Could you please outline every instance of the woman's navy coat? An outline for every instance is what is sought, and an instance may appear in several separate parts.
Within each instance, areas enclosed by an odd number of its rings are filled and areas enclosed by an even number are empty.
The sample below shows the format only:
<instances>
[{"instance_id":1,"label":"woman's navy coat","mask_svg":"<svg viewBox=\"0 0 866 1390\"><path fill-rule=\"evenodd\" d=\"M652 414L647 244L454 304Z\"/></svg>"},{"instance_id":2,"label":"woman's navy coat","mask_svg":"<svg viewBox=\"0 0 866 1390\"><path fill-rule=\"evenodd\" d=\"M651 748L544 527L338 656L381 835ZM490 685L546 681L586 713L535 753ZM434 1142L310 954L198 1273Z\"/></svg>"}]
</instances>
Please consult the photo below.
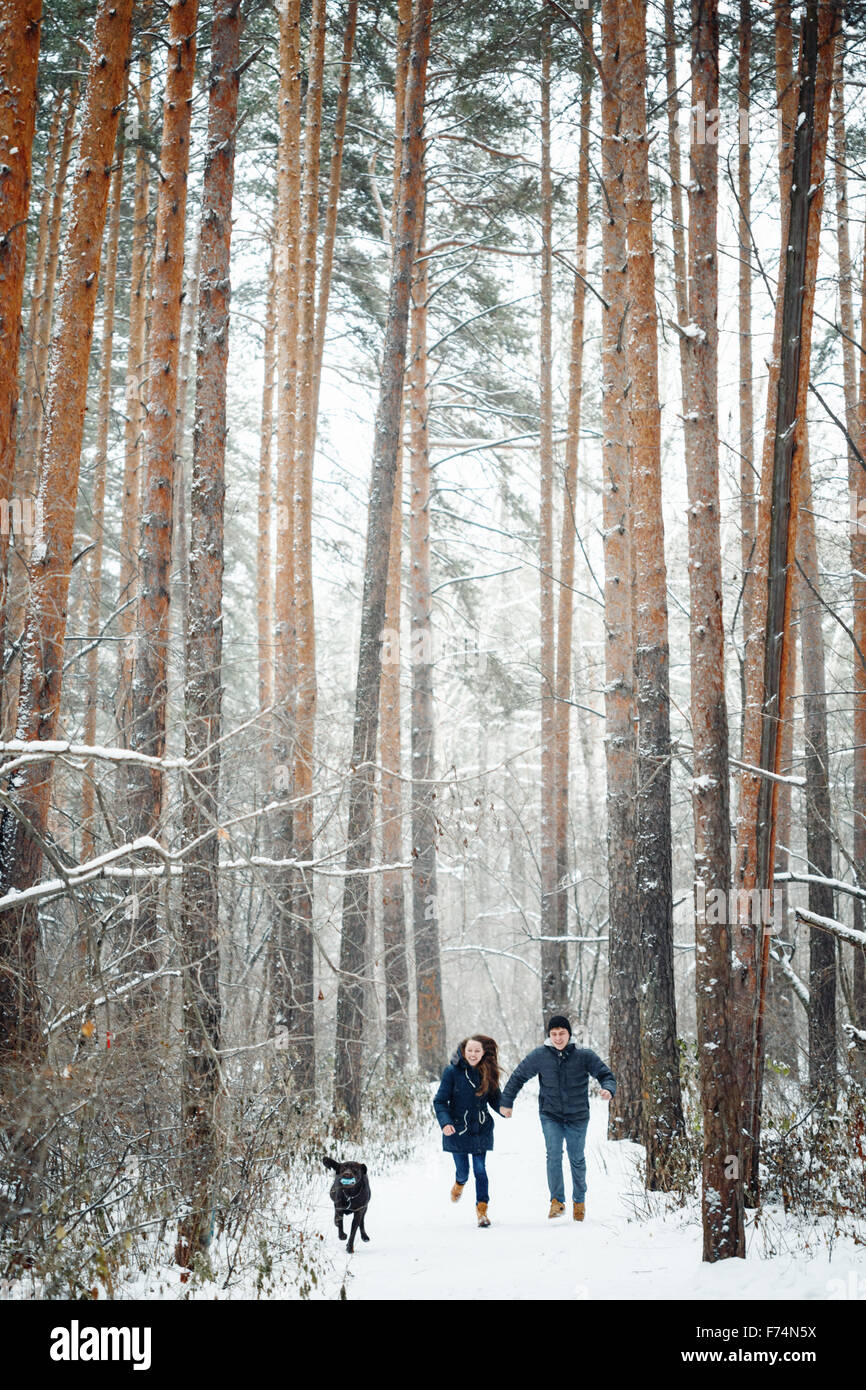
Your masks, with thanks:
<instances>
[{"instance_id":1,"label":"woman's navy coat","mask_svg":"<svg viewBox=\"0 0 866 1390\"><path fill-rule=\"evenodd\" d=\"M446 1152L470 1154L485 1153L493 1148L493 1118L488 1107L500 1111L500 1090L479 1096L475 1094L481 1080L479 1073L469 1065L458 1049L443 1072L439 1088L432 1104L440 1126L453 1125L456 1132L450 1136L443 1135L443 1148Z\"/></svg>"}]
</instances>

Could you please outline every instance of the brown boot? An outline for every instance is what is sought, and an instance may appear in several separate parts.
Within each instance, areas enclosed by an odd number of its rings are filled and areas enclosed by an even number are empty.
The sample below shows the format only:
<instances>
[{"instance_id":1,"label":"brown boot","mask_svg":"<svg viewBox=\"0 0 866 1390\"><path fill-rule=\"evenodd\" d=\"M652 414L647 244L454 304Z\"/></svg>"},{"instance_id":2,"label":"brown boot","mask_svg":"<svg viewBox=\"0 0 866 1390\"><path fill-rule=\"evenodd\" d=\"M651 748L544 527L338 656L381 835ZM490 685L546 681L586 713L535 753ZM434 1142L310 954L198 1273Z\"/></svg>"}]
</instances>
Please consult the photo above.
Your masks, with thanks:
<instances>
[{"instance_id":1,"label":"brown boot","mask_svg":"<svg viewBox=\"0 0 866 1390\"><path fill-rule=\"evenodd\" d=\"M455 1181L450 1194L452 1202L458 1202L461 1196L465 1185Z\"/></svg>"},{"instance_id":2,"label":"brown boot","mask_svg":"<svg viewBox=\"0 0 866 1390\"><path fill-rule=\"evenodd\" d=\"M487 1215L487 1202L477 1202L476 1208L478 1219L478 1226L483 1228L492 1225Z\"/></svg>"},{"instance_id":3,"label":"brown boot","mask_svg":"<svg viewBox=\"0 0 866 1390\"><path fill-rule=\"evenodd\" d=\"M565 1210L565 1204L555 1199L552 1198L548 1214L548 1218L554 1218L562 1215Z\"/></svg>"},{"instance_id":4,"label":"brown boot","mask_svg":"<svg viewBox=\"0 0 866 1390\"><path fill-rule=\"evenodd\" d=\"M573 1219L576 1221L583 1221L585 1217L585 1204L582 1202L573 1202Z\"/></svg>"}]
</instances>

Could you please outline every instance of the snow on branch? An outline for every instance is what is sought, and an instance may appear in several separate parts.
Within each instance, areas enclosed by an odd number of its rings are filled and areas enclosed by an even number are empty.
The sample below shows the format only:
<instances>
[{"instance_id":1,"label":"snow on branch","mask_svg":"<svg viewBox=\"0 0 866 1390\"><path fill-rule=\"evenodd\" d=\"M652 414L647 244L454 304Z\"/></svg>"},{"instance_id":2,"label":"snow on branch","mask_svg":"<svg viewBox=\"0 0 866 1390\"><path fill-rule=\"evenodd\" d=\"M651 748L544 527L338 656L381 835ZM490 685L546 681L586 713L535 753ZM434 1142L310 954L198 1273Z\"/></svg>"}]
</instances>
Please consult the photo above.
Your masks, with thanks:
<instances>
[{"instance_id":1,"label":"snow on branch","mask_svg":"<svg viewBox=\"0 0 866 1390\"><path fill-rule=\"evenodd\" d=\"M832 888L834 892L842 892L866 900L866 890L858 885L849 883L836 879L792 871L774 873L774 882L786 882L790 881L808 884L812 883L821 884Z\"/></svg>"},{"instance_id":2,"label":"snow on branch","mask_svg":"<svg viewBox=\"0 0 866 1390\"><path fill-rule=\"evenodd\" d=\"M808 987L791 966L789 958L785 954L781 944L777 950L771 950L772 959L778 964L807 1013L810 1008L810 995Z\"/></svg>"},{"instance_id":3,"label":"snow on branch","mask_svg":"<svg viewBox=\"0 0 866 1390\"><path fill-rule=\"evenodd\" d=\"M857 931L835 920L821 916L802 908L794 908L795 916L806 925L828 932L841 940L866 948L866 932Z\"/></svg>"},{"instance_id":4,"label":"snow on branch","mask_svg":"<svg viewBox=\"0 0 866 1390\"><path fill-rule=\"evenodd\" d=\"M143 836L116 847L92 859L66 869L64 877L49 879L23 890L11 889L0 898L0 912L11 907L19 907L26 902L61 895L98 879L111 879L133 882L183 874L184 860L194 861L194 850L200 845L201 839L175 852L169 851L152 837ZM345 878L348 872L342 867L326 867L333 855L327 855L315 860L277 859L261 855L250 856L221 862L218 867L219 873L262 868L301 868L326 876ZM350 871L352 876L369 876L381 873L413 869L413 861L378 864ZM148 850L159 856L163 863L137 866L125 865L117 861ZM216 827L210 834L217 833L221 827Z\"/></svg>"},{"instance_id":5,"label":"snow on branch","mask_svg":"<svg viewBox=\"0 0 866 1390\"><path fill-rule=\"evenodd\" d=\"M83 1005L62 1015L43 1028L43 1034L47 1036L74 1019L106 1005L157 979L171 977L180 977L182 972L177 969L162 969L129 979L118 987Z\"/></svg>"}]
</instances>

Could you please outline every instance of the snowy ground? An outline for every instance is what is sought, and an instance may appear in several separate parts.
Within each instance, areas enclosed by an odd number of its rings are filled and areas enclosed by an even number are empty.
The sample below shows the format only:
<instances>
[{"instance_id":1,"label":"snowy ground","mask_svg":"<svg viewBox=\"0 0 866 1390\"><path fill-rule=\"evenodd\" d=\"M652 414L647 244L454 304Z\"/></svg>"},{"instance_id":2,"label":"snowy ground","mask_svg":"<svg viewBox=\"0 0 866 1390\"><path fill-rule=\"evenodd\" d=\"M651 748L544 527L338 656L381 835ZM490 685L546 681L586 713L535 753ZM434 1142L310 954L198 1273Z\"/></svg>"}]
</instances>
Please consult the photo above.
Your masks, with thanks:
<instances>
[{"instance_id":1,"label":"snowy ground","mask_svg":"<svg viewBox=\"0 0 866 1390\"><path fill-rule=\"evenodd\" d=\"M605 1140L607 1104L594 1099L587 1141L587 1220L582 1224L572 1221L568 1182L566 1216L549 1221L543 1143L534 1094L522 1095L511 1120L496 1121L495 1149L489 1158L491 1228L477 1228L472 1177L459 1203L449 1201L454 1162L443 1151L435 1122L413 1158L381 1173L370 1164L372 1199L367 1222L370 1244L358 1242L351 1258L339 1249L324 1181L321 1200L311 1215L335 1261L318 1297L354 1300L432 1300L464 1297L468 1275L477 1296L487 1299L530 1300L550 1298L647 1300L866 1299L866 1248L838 1239L830 1261L826 1245L815 1241L804 1251L804 1238L780 1215L770 1215L763 1232L749 1231L750 1258L708 1266L701 1261L701 1230L695 1209L651 1213L664 1199L646 1199L636 1172L643 1152L635 1146ZM780 1252L767 1259L757 1253L768 1246Z\"/></svg>"}]
</instances>

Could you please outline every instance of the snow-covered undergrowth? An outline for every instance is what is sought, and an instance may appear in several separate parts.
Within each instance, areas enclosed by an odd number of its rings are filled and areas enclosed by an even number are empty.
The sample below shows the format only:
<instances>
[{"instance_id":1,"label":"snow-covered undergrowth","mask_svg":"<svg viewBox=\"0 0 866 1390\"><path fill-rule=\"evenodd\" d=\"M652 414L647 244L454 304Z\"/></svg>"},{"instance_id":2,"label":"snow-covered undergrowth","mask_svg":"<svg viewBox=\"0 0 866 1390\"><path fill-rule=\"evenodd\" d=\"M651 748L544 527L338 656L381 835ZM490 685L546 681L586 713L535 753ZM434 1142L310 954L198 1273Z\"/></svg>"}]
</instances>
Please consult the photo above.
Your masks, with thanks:
<instances>
[{"instance_id":1,"label":"snow-covered undergrowth","mask_svg":"<svg viewBox=\"0 0 866 1390\"><path fill-rule=\"evenodd\" d=\"M356 1141L334 1139L325 1110L300 1112L287 1096L271 1087L227 1103L212 1240L206 1258L198 1258L192 1271L183 1271L174 1260L179 1210L177 1130L171 1122L146 1136L125 1133L130 1116L111 1116L93 1099L76 1110L68 1095L41 1154L42 1172L26 1181L17 1180L11 1145L4 1152L0 1239L0 1297L7 1299L231 1299L336 1297L334 1249L328 1247L334 1226L322 1220L332 1176L321 1162L323 1155L363 1159L378 1175L408 1158L429 1120L429 1085L411 1077L367 1087L363 1127ZM149 1098L155 1108L159 1099L155 1086Z\"/></svg>"},{"instance_id":2,"label":"snow-covered undergrowth","mask_svg":"<svg viewBox=\"0 0 866 1390\"><path fill-rule=\"evenodd\" d=\"M645 1191L643 1147L606 1139L607 1106L595 1098L587 1143L587 1221L549 1220L543 1143L532 1082L521 1095L512 1120L496 1120L494 1150L489 1159L491 1229L477 1229L471 1181L459 1204L449 1200L454 1171L431 1110L432 1085L414 1080L368 1088L363 1131L355 1142L334 1140L325 1113L299 1115L264 1087L233 1107L208 1258L186 1275L174 1261L178 1205L174 1134L146 1152L98 1138L106 1119L75 1132L69 1116L62 1146L55 1139L43 1186L46 1210L3 1230L3 1297L9 1299L92 1298L183 1300L420 1300L453 1298L455 1271L470 1275L477 1297L525 1301L550 1297L552 1278L561 1298L643 1300L866 1299L866 1172L861 1111L848 1101L828 1121L809 1111L768 1110L764 1134L763 1205L746 1213L747 1259L703 1263L698 1158L700 1133L686 1085L687 1142L680 1187L669 1194ZM335 1234L324 1153L362 1159L368 1166L373 1196L366 1225L371 1239L349 1256Z\"/></svg>"}]
</instances>

